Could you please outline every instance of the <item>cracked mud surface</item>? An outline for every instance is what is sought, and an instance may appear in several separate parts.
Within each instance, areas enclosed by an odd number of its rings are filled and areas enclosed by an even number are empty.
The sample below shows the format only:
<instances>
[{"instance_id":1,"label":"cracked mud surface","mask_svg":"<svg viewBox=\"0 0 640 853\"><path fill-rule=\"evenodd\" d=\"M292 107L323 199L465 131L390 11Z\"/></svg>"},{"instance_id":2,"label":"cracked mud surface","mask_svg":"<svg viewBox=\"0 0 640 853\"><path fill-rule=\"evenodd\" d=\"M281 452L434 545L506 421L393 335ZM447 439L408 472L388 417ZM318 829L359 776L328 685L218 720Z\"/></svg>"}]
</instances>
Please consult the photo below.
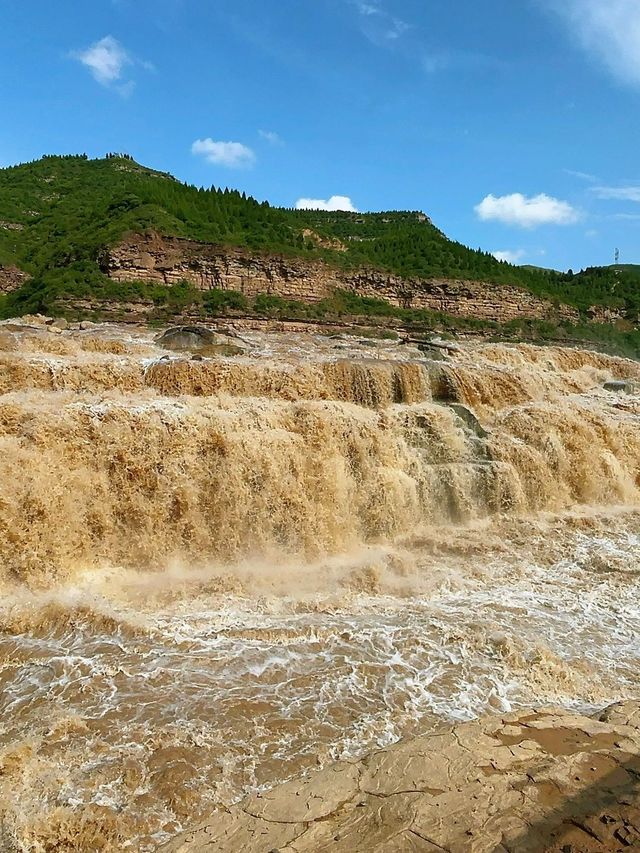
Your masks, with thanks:
<instances>
[{"instance_id":1,"label":"cracked mud surface","mask_svg":"<svg viewBox=\"0 0 640 853\"><path fill-rule=\"evenodd\" d=\"M513 713L457 725L431 735L404 741L375 752L358 761L342 761L213 813L205 824L161 847L163 853L323 853L376 853L418 853L436 851L480 853L587 853L640 850L640 702L628 701L612 706L593 719L560 709Z\"/></svg>"}]
</instances>

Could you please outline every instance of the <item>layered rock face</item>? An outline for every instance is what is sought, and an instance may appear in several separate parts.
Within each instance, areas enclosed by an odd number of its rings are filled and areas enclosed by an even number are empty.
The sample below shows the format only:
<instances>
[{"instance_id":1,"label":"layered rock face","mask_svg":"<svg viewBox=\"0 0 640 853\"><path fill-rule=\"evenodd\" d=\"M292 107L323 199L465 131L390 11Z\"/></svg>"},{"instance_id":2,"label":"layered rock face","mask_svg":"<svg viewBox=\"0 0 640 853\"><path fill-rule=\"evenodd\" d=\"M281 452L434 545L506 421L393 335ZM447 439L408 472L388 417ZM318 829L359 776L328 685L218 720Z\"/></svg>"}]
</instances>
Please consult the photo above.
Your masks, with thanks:
<instances>
[{"instance_id":1,"label":"layered rock face","mask_svg":"<svg viewBox=\"0 0 640 853\"><path fill-rule=\"evenodd\" d=\"M204 851L259 853L289 850L299 853L359 853L396 853L448 851L452 853L586 853L640 849L640 702L628 702L613 706L594 719L559 709L529 713L522 711L456 726L440 733L401 742L356 761L344 761L244 800L240 805L216 811L204 825L177 838L161 849L168 853L198 853Z\"/></svg>"},{"instance_id":2,"label":"layered rock face","mask_svg":"<svg viewBox=\"0 0 640 853\"><path fill-rule=\"evenodd\" d=\"M111 278L121 281L139 280L171 285L186 280L202 290L214 288L236 290L252 298L260 293L269 293L288 299L316 302L324 298L337 288L352 291L361 296L383 299L398 307L424 309L460 316L475 317L502 323L519 318L543 319L553 317L577 323L579 313L570 306L554 304L519 288L472 281L404 278L372 269L352 271L337 270L323 263L294 258L260 255L180 238L162 237L158 235L133 235L106 253L102 260L103 268Z\"/></svg>"},{"instance_id":3,"label":"layered rock face","mask_svg":"<svg viewBox=\"0 0 640 853\"><path fill-rule=\"evenodd\" d=\"M263 293L277 294L282 297L307 301L319 301L341 284L335 272L326 266L292 258L252 255L239 250L184 239L151 235L133 235L108 252L102 260L103 268L111 278L121 281L147 281L171 286L185 280L202 290L215 288L239 291L250 297Z\"/></svg>"}]
</instances>

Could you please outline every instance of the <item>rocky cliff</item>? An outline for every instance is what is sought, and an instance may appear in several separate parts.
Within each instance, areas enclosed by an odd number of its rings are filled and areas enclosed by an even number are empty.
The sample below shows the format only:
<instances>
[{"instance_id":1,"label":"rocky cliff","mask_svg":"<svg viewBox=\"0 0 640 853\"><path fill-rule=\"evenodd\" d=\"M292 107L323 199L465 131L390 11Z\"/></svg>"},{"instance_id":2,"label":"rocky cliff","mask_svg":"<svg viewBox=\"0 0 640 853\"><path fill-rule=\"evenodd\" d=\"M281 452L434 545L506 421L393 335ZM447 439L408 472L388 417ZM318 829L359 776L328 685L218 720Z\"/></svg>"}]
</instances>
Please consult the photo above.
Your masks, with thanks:
<instances>
[{"instance_id":1,"label":"rocky cliff","mask_svg":"<svg viewBox=\"0 0 640 853\"><path fill-rule=\"evenodd\" d=\"M574 308L539 298L524 289L475 281L405 278L372 269L340 270L323 263L281 256L266 256L185 239L136 234L128 237L101 257L102 268L111 278L121 281L139 280L171 285L186 280L202 290L214 288L236 290L250 297L263 293L274 294L284 298L312 302L321 300L337 288L353 291L361 296L384 299L395 306L443 312L455 316L473 317L503 323L519 318L543 319L551 318L577 322L579 314Z\"/></svg>"}]
</instances>

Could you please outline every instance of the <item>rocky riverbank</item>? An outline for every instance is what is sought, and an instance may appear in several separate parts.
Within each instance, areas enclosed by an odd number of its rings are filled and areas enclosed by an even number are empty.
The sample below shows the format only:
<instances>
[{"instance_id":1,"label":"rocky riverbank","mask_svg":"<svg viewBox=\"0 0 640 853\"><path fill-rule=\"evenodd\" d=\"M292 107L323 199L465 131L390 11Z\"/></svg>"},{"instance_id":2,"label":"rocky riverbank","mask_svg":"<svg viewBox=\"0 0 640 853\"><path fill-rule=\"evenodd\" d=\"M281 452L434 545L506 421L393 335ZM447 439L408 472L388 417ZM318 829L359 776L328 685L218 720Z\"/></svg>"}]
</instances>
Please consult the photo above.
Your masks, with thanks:
<instances>
[{"instance_id":1,"label":"rocky riverbank","mask_svg":"<svg viewBox=\"0 0 640 853\"><path fill-rule=\"evenodd\" d=\"M454 853L534 853L588 853L640 849L640 702L623 702L592 718L557 709L514 713L461 724L371 753L360 761L342 761L213 813L203 826L182 835L161 849L166 853L294 851L298 853L331 853L435 851Z\"/></svg>"}]
</instances>

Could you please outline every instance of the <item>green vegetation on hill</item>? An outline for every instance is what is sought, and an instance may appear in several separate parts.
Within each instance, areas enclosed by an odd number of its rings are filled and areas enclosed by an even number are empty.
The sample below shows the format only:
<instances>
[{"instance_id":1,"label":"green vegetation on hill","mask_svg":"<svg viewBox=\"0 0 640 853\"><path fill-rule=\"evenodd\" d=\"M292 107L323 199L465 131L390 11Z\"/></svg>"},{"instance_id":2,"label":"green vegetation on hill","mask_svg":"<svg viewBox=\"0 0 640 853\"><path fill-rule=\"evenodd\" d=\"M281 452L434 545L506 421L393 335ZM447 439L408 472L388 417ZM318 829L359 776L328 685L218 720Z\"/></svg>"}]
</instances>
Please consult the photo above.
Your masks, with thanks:
<instances>
[{"instance_id":1,"label":"green vegetation on hill","mask_svg":"<svg viewBox=\"0 0 640 853\"><path fill-rule=\"evenodd\" d=\"M322 259L341 268L373 267L405 276L462 278L523 287L539 295L572 304L583 312L596 303L617 309L635 323L640 312L640 271L634 267L594 268L576 274L513 266L446 238L424 215L414 212L360 214L341 212L303 211L275 208L232 190L186 186L168 174L143 167L126 155L110 154L103 159L89 160L85 155L47 156L37 161L0 170L0 265L16 264L33 277L20 291L0 298L0 314L5 316L25 310L47 310L66 296L124 299L126 288L109 281L100 270L100 255L128 232L148 230L262 252Z\"/></svg>"},{"instance_id":2,"label":"green vegetation on hill","mask_svg":"<svg viewBox=\"0 0 640 853\"><path fill-rule=\"evenodd\" d=\"M95 263L102 247L113 244L128 231L156 230L164 234L268 252L320 258L344 267L373 266L407 276L447 276L531 285L541 276L497 261L488 253L472 250L447 239L425 216L410 212L370 214L287 210L260 203L236 191L198 188L182 184L167 174L144 168L127 157L110 155L102 160L87 160L85 156L47 157L32 163L0 170L0 220L24 226L23 231L0 230L0 263L14 262L36 276L54 268L66 270L68 281L87 275L83 262Z\"/></svg>"}]
</instances>

